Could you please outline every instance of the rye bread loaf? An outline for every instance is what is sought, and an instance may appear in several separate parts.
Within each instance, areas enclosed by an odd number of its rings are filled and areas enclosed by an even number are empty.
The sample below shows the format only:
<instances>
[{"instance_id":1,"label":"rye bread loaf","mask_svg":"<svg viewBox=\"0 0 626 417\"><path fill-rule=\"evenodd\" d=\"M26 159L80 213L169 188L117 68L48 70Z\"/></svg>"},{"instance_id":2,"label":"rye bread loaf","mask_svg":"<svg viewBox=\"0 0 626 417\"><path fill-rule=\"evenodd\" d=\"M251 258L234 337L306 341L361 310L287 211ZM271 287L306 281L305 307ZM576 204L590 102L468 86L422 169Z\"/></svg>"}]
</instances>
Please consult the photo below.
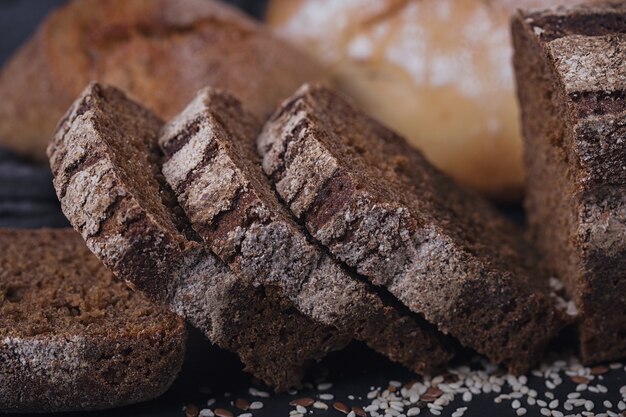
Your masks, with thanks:
<instances>
[{"instance_id":1,"label":"rye bread loaf","mask_svg":"<svg viewBox=\"0 0 626 417\"><path fill-rule=\"evenodd\" d=\"M345 269L317 244L313 242L279 201L261 167L256 148L256 138L262 126L253 115L243 108L241 102L228 93L208 88L201 91L182 113L163 127L158 142L166 157L162 171L194 228L212 250L235 271L262 285L273 285L281 288L299 311L318 322L333 326L353 338L364 341L373 349L417 372L429 371L449 361L453 354L452 342L433 327L382 290L376 291L373 286Z\"/></svg>"},{"instance_id":2,"label":"rye bread loaf","mask_svg":"<svg viewBox=\"0 0 626 417\"><path fill-rule=\"evenodd\" d=\"M81 237L73 230L5 230L0 231L0 374L0 412L49 412L106 409L155 398L167 390L179 372L185 353L186 332L184 322L165 308L151 303L142 293L131 291L125 283L115 278L86 247Z\"/></svg>"},{"instance_id":3,"label":"rye bread loaf","mask_svg":"<svg viewBox=\"0 0 626 417\"><path fill-rule=\"evenodd\" d=\"M63 210L70 222L82 235L88 246L111 270L185 318L204 333L212 342L239 355L247 370L270 385L282 390L299 382L311 360L319 359L331 350L343 347L350 340L329 327L320 325L293 310L292 304L273 288L255 285L244 277L233 273L221 261L198 242L160 173L161 156L157 141L161 120L114 88L92 83L74 104L61 123L48 150L56 189Z\"/></svg>"},{"instance_id":4,"label":"rye bread loaf","mask_svg":"<svg viewBox=\"0 0 626 417\"><path fill-rule=\"evenodd\" d=\"M259 118L269 116L279 101L289 95L303 82L318 77L317 65L239 11L219 1L204 0L73 0L47 18L32 39L21 48L0 73L0 143L24 155L44 161L46 145L58 121L86 85L94 79L123 89L165 119L179 112L194 96L197 90L208 85L218 86L236 92Z\"/></svg>"},{"instance_id":5,"label":"rye bread loaf","mask_svg":"<svg viewBox=\"0 0 626 417\"><path fill-rule=\"evenodd\" d=\"M412 310L422 314L442 331L458 338L461 343L484 354L494 361L505 363L513 373L523 372L540 357L542 350L564 323L545 293L548 280L536 266L536 254L517 229L479 197L460 188L431 165L399 136L357 110L341 96L323 87L306 85L281 106L265 126L258 140L258 148L263 156L263 167L274 182L277 192L295 215L303 221L310 233L341 260L376 284L385 287Z\"/></svg>"},{"instance_id":6,"label":"rye bread loaf","mask_svg":"<svg viewBox=\"0 0 626 417\"><path fill-rule=\"evenodd\" d=\"M626 97L626 4L622 2L598 5L561 8L538 12L520 13L514 17L512 25L515 47L514 59L525 141L525 162L528 174L526 206L531 237L544 254L546 262L561 279L575 302L580 316L579 327L581 356L585 364L626 357L626 326L624 302L626 295Z\"/></svg>"}]
</instances>

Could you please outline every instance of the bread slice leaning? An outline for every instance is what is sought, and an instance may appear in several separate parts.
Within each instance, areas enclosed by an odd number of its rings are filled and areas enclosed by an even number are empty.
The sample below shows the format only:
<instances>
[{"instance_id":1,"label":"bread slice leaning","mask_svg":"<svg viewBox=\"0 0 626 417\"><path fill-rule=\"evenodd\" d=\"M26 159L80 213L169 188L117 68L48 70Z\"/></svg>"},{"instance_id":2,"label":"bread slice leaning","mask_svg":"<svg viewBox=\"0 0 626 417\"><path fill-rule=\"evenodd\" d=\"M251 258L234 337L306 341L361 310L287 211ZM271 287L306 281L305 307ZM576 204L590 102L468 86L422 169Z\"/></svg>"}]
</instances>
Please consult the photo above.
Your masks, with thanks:
<instances>
[{"instance_id":1,"label":"bread slice leaning","mask_svg":"<svg viewBox=\"0 0 626 417\"><path fill-rule=\"evenodd\" d=\"M547 295L548 278L537 267L537 255L518 229L477 196L463 190L428 163L421 154L393 132L357 110L343 97L323 87L306 85L282 105L268 122L258 140L258 148L263 156L263 168L273 181L277 192L295 215L302 220L311 234L341 260L376 284L385 287L413 311L420 313L442 331L458 338L461 343L484 354L494 361L505 363L513 373L523 372L539 358L544 347L565 323Z\"/></svg>"},{"instance_id":2,"label":"bread slice leaning","mask_svg":"<svg viewBox=\"0 0 626 417\"><path fill-rule=\"evenodd\" d=\"M344 346L349 340L334 329L317 323L294 311L287 299L272 289L256 285L244 277L233 273L215 256L205 249L186 222L171 191L160 174L161 157L156 138L163 121L113 87L91 84L81 95L61 122L48 149L55 187L63 210L70 222L82 235L90 249L116 274L147 293L152 299L162 302L202 331L214 344L237 353L250 373L278 389L284 389L299 382L309 363L322 357L330 351Z\"/></svg>"},{"instance_id":3,"label":"bread slice leaning","mask_svg":"<svg viewBox=\"0 0 626 417\"><path fill-rule=\"evenodd\" d=\"M0 386L0 412L46 412L94 410L121 406L155 398L167 390L178 374L185 354L186 334L184 322L165 308L152 303L141 293L132 291L124 282L115 278L87 248L82 238L73 230L43 230L0 230Z\"/></svg>"},{"instance_id":4,"label":"bread slice leaning","mask_svg":"<svg viewBox=\"0 0 626 417\"><path fill-rule=\"evenodd\" d=\"M228 93L208 88L201 91L182 113L177 116L161 130L159 142L167 158L163 165L163 173L194 228L214 252L235 271L262 285L276 286L292 301L296 309L320 323L333 326L351 337L365 342L377 351L417 372L429 371L447 362L453 355L453 343L416 314L412 313L392 296L380 290L343 268L321 247L310 239L277 198L261 168L255 144L261 125L250 112L244 109L239 101Z\"/></svg>"}]
</instances>

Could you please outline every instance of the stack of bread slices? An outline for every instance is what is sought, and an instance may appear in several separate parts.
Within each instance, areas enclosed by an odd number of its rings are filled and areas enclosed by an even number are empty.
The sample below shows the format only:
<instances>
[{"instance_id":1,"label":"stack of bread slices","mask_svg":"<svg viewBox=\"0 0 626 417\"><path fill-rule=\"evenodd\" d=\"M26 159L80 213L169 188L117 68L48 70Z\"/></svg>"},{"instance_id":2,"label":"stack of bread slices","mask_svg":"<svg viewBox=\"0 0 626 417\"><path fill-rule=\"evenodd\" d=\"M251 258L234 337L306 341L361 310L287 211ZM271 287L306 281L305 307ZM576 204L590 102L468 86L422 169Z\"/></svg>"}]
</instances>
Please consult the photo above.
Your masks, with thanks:
<instances>
[{"instance_id":1,"label":"stack of bread slices","mask_svg":"<svg viewBox=\"0 0 626 417\"><path fill-rule=\"evenodd\" d=\"M598 322L609 301L618 301L626 272L626 201L623 91L626 86L623 60L608 58L599 51L626 47L625 8L612 5L563 9L517 16L513 24L519 92L522 104L530 187L527 207L535 242L481 197L458 186L393 131L361 112L345 97L318 83L305 84L282 102L269 120L225 89L205 87L181 111L165 120L115 86L94 82L88 85L59 122L47 152L63 212L91 251L109 271L154 302L198 328L212 343L238 354L247 371L279 391L299 383L309 364L355 340L418 373L427 373L449 362L462 347L471 349L521 375L537 362L560 330L577 320L556 306L548 285L551 275L558 272L579 307L583 360L593 363L626 355L626 338L616 335L609 346L600 339L605 334L624 333L623 322L606 318ZM4 294L10 302L21 298L20 287L12 284ZM0 409L20 409L19 401L9 399ZM158 337L178 323L172 315ZM0 345L0 356L14 337L6 336ZM72 408L48 399L49 409ZM140 305L123 304L132 318ZM163 389L166 376L146 396ZM74 234L52 239L75 242ZM67 304L67 315L72 316L76 305ZM598 21L614 23L595 29ZM18 380L20 368L8 373ZM31 239L51 240L48 234ZM57 344L46 349L65 349Z\"/></svg>"}]
</instances>

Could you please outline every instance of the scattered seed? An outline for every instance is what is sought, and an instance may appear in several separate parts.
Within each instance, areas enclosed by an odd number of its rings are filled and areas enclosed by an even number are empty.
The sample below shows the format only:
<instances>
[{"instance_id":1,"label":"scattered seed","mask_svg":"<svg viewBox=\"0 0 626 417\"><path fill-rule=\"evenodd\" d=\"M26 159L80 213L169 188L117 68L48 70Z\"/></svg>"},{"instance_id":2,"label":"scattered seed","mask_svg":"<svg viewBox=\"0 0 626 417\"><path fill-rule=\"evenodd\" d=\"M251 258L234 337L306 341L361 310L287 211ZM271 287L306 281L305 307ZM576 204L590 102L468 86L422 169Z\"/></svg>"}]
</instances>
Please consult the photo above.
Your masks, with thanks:
<instances>
[{"instance_id":1,"label":"scattered seed","mask_svg":"<svg viewBox=\"0 0 626 417\"><path fill-rule=\"evenodd\" d=\"M463 397L462 398L464 402L470 402L472 399L472 393L468 391L467 391L463 393Z\"/></svg>"},{"instance_id":2,"label":"scattered seed","mask_svg":"<svg viewBox=\"0 0 626 417\"><path fill-rule=\"evenodd\" d=\"M347 415L347 417L356 417L355 413L354 411L350 411Z\"/></svg>"},{"instance_id":3,"label":"scattered seed","mask_svg":"<svg viewBox=\"0 0 626 417\"><path fill-rule=\"evenodd\" d=\"M326 403L319 401L317 401L313 403L313 407L317 409L323 410L327 410L328 409L328 405Z\"/></svg>"},{"instance_id":4,"label":"scattered seed","mask_svg":"<svg viewBox=\"0 0 626 417\"><path fill-rule=\"evenodd\" d=\"M352 407L352 410L355 414L356 415L360 417L367 417L367 414L363 408L358 406L356 407Z\"/></svg>"},{"instance_id":5,"label":"scattered seed","mask_svg":"<svg viewBox=\"0 0 626 417\"><path fill-rule=\"evenodd\" d=\"M516 410L516 414L519 416L522 416L526 414L527 412L526 408L525 408L521 407L523 408L519 408Z\"/></svg>"},{"instance_id":6,"label":"scattered seed","mask_svg":"<svg viewBox=\"0 0 626 417\"><path fill-rule=\"evenodd\" d=\"M209 409L201 409L199 413L199 417L213 417L215 416L213 411Z\"/></svg>"},{"instance_id":7,"label":"scattered seed","mask_svg":"<svg viewBox=\"0 0 626 417\"><path fill-rule=\"evenodd\" d=\"M315 401L313 398L307 397L303 397L305 398L301 398L294 400L293 400L288 404L291 406L299 406L308 407L312 405Z\"/></svg>"},{"instance_id":8,"label":"scattered seed","mask_svg":"<svg viewBox=\"0 0 626 417\"><path fill-rule=\"evenodd\" d=\"M407 417L413 417L418 415L421 413L421 409L417 407L412 407L406 412Z\"/></svg>"},{"instance_id":9,"label":"scattered seed","mask_svg":"<svg viewBox=\"0 0 626 417\"><path fill-rule=\"evenodd\" d=\"M321 383L317 385L317 390L320 391L325 391L330 389L331 387L332 389L333 384L329 382L324 382L326 383Z\"/></svg>"},{"instance_id":10,"label":"scattered seed","mask_svg":"<svg viewBox=\"0 0 626 417\"><path fill-rule=\"evenodd\" d=\"M596 366L591 368L590 370L591 374L596 375L600 375L605 373L609 371L609 368L606 366L599 365L601 366Z\"/></svg>"},{"instance_id":11,"label":"scattered seed","mask_svg":"<svg viewBox=\"0 0 626 417\"><path fill-rule=\"evenodd\" d=\"M250 410L257 410L262 409L264 405L262 402L258 401L255 401L251 403L249 407Z\"/></svg>"},{"instance_id":12,"label":"scattered seed","mask_svg":"<svg viewBox=\"0 0 626 417\"><path fill-rule=\"evenodd\" d=\"M238 417L251 417L253 416L252 413L242 413L244 414L239 414Z\"/></svg>"},{"instance_id":13,"label":"scattered seed","mask_svg":"<svg viewBox=\"0 0 626 417\"><path fill-rule=\"evenodd\" d=\"M241 410L246 411L249 409L250 405L250 404L247 400L240 398L238 398L235 402L235 406Z\"/></svg>"},{"instance_id":14,"label":"scattered seed","mask_svg":"<svg viewBox=\"0 0 626 417\"><path fill-rule=\"evenodd\" d=\"M219 408L218 408L214 410L214 412L215 416L220 417L234 417L233 413L225 409Z\"/></svg>"},{"instance_id":15,"label":"scattered seed","mask_svg":"<svg viewBox=\"0 0 626 417\"><path fill-rule=\"evenodd\" d=\"M333 399L334 399L334 395L330 394L320 394L319 397L320 399L329 401Z\"/></svg>"},{"instance_id":16,"label":"scattered seed","mask_svg":"<svg viewBox=\"0 0 626 417\"><path fill-rule=\"evenodd\" d=\"M333 407L335 409L345 414L347 414L351 411L349 407L344 404L340 402L334 402Z\"/></svg>"},{"instance_id":17,"label":"scattered seed","mask_svg":"<svg viewBox=\"0 0 626 417\"><path fill-rule=\"evenodd\" d=\"M212 398L207 401L207 406L209 406L209 407L215 404L216 403L216 399L214 398Z\"/></svg>"},{"instance_id":18,"label":"scattered seed","mask_svg":"<svg viewBox=\"0 0 626 417\"><path fill-rule=\"evenodd\" d=\"M199 415L199 411L198 407L194 404L189 404L184 408L185 414L188 417L196 417Z\"/></svg>"},{"instance_id":19,"label":"scattered seed","mask_svg":"<svg viewBox=\"0 0 626 417\"><path fill-rule=\"evenodd\" d=\"M588 384L589 380L586 378L582 376L571 376L570 379L575 383L580 385L581 384Z\"/></svg>"}]
</instances>

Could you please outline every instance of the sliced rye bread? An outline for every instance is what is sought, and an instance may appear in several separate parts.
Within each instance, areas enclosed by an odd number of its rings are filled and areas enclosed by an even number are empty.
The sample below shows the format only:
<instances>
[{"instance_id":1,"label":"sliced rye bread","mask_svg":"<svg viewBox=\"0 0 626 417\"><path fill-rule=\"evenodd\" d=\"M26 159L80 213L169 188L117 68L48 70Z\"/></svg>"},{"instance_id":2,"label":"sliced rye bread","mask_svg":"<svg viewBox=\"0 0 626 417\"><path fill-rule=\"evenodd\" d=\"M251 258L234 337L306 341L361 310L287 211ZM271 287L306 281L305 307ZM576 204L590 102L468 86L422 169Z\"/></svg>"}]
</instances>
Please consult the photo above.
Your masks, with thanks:
<instances>
[{"instance_id":1,"label":"sliced rye bread","mask_svg":"<svg viewBox=\"0 0 626 417\"><path fill-rule=\"evenodd\" d=\"M622 2L561 8L538 12L520 13L514 17L512 25L515 48L514 60L525 142L525 163L528 175L526 201L530 234L545 256L546 262L564 283L579 312L580 353L583 361L588 364L626 356L626 309L623 302L626 295L626 158L626 4Z\"/></svg>"},{"instance_id":2,"label":"sliced rye bread","mask_svg":"<svg viewBox=\"0 0 626 417\"><path fill-rule=\"evenodd\" d=\"M81 233L88 246L111 270L185 318L219 346L237 353L249 372L280 391L299 383L310 362L346 345L350 341L332 328L318 324L295 311L287 299L270 287L257 286L246 278L233 273L197 240L160 173L161 156L157 142L158 131L162 124L161 120L114 88L92 83L76 101L60 125L48 150L56 189L64 212L73 226Z\"/></svg>"},{"instance_id":3,"label":"sliced rye bread","mask_svg":"<svg viewBox=\"0 0 626 417\"><path fill-rule=\"evenodd\" d=\"M167 390L180 370L185 355L186 333L184 322L165 308L152 303L143 294L130 290L124 282L115 278L87 248L82 238L73 229L55 230L5 230L0 230L0 384L0 412L48 412L93 410L121 406L155 398Z\"/></svg>"},{"instance_id":4,"label":"sliced rye bread","mask_svg":"<svg viewBox=\"0 0 626 417\"><path fill-rule=\"evenodd\" d=\"M241 102L229 94L207 87L177 116L160 131L159 144L166 156L162 171L195 230L212 250L235 271L262 285L272 285L281 288L299 311L319 322L336 327L343 333L365 342L373 349L417 372L427 372L449 361L453 355L453 342L416 314L412 313L392 296L381 289L375 290L373 286L345 269L322 248L310 239L279 201L261 167L256 148L256 138L262 126L253 115L242 107Z\"/></svg>"},{"instance_id":5,"label":"sliced rye bread","mask_svg":"<svg viewBox=\"0 0 626 417\"><path fill-rule=\"evenodd\" d=\"M340 259L376 284L385 287L412 310L422 314L442 331L458 338L461 343L484 354L494 361L505 363L512 373L522 373L539 358L546 345L564 324L562 315L554 309L546 293L548 279L536 266L536 254L517 229L480 198L460 188L428 163L423 156L392 131L355 109L346 99L323 87L306 85L282 105L266 125L258 141L258 148L263 157L263 168L275 183L276 190L295 215L303 221L310 233Z\"/></svg>"}]
</instances>

